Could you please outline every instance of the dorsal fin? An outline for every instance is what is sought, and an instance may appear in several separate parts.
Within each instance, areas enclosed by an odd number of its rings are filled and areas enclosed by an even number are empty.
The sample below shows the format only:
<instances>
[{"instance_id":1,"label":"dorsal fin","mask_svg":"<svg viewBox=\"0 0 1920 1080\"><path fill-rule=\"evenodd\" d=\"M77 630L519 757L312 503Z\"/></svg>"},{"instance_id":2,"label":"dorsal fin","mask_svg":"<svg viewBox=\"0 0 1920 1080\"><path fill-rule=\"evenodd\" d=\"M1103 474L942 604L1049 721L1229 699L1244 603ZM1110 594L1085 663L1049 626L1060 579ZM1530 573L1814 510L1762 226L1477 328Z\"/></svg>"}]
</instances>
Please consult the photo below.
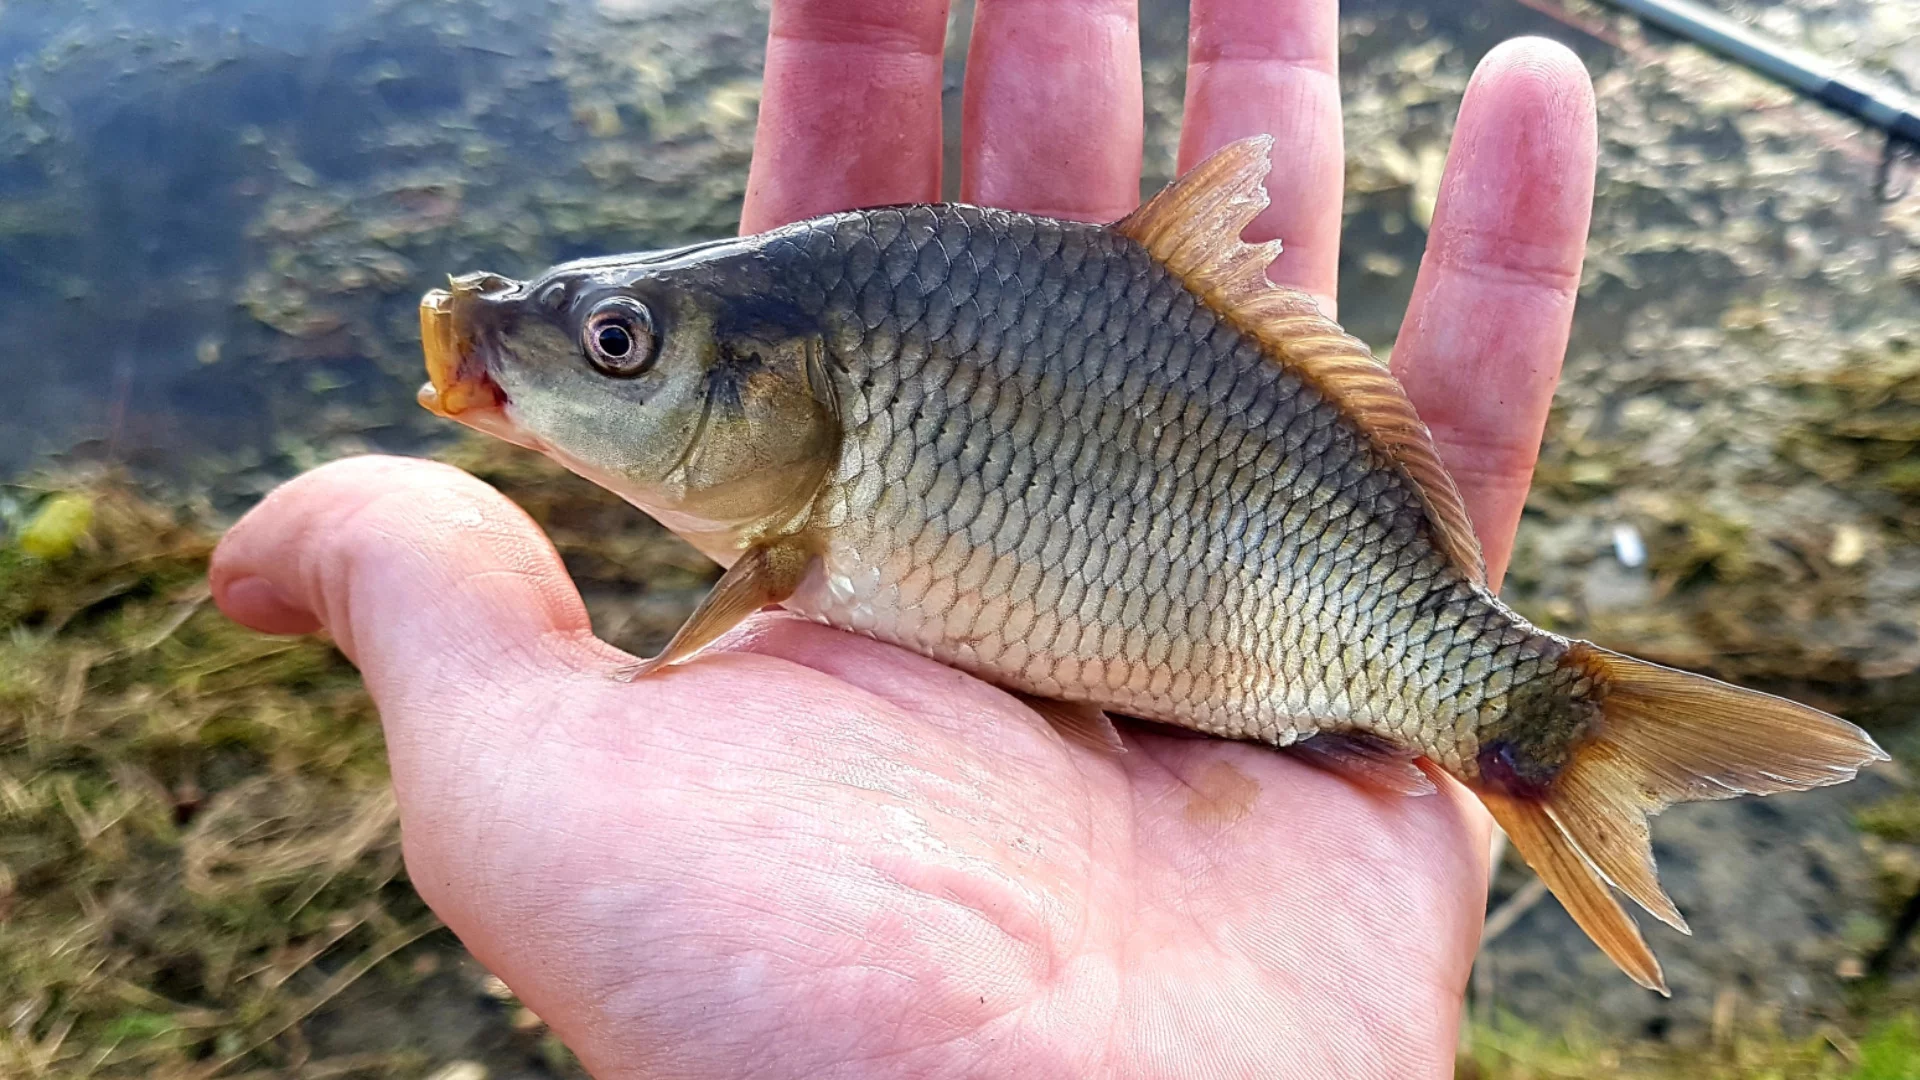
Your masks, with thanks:
<instances>
[{"instance_id":1,"label":"dorsal fin","mask_svg":"<svg viewBox=\"0 0 1920 1080\"><path fill-rule=\"evenodd\" d=\"M1323 315L1308 294L1270 283L1265 272L1282 247L1279 241L1248 244L1240 233L1270 202L1263 184L1269 170L1273 138L1263 135L1235 141L1213 154L1112 228L1142 245L1214 309L1256 340L1281 364L1299 373L1343 410L1380 447L1395 459L1423 496L1438 548L1476 579L1485 580L1481 549L1459 491L1442 463L1430 432L1395 377L1365 346Z\"/></svg>"}]
</instances>

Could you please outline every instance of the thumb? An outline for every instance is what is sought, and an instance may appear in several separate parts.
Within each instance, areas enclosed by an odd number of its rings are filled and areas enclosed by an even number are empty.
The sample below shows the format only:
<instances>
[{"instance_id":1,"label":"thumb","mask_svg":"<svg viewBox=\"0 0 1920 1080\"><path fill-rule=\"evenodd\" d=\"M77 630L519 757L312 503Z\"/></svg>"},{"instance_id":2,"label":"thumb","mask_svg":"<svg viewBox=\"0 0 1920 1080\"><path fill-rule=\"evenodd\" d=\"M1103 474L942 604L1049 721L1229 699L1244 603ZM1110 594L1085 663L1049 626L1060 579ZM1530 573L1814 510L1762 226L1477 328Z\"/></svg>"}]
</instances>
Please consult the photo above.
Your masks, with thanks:
<instances>
[{"instance_id":1,"label":"thumb","mask_svg":"<svg viewBox=\"0 0 1920 1080\"><path fill-rule=\"evenodd\" d=\"M623 727L599 723L603 704L583 686L613 693L606 671L625 655L593 638L583 604L553 548L532 520L497 491L455 468L420 460L370 457L336 462L295 479L269 495L221 540L209 574L220 609L243 624L275 634L326 630L361 670L384 727L410 877L421 895L489 964L524 987L552 986L552 960L568 953L528 929L546 916L539 906L598 866L555 828L577 821L565 796L625 788L580 781L604 772L602 759L577 732Z\"/></svg>"},{"instance_id":2,"label":"thumb","mask_svg":"<svg viewBox=\"0 0 1920 1080\"><path fill-rule=\"evenodd\" d=\"M228 532L214 554L209 578L219 608L240 623L271 633L304 633L324 629L361 671L383 709L419 695L454 696L521 675L590 663L612 651L592 638L585 609L552 546L526 514L491 487L452 467L416 459L365 456L324 466L278 488Z\"/></svg>"}]
</instances>

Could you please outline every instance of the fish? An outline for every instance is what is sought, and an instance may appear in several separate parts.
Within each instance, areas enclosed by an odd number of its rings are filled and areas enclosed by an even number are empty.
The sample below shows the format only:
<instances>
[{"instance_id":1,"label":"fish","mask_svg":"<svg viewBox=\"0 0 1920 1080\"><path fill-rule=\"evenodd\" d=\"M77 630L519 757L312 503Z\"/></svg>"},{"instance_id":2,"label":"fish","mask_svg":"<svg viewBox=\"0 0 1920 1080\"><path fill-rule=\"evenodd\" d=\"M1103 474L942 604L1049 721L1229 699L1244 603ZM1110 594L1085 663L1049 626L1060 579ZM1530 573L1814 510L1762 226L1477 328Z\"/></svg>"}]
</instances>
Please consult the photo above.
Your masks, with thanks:
<instances>
[{"instance_id":1,"label":"fish","mask_svg":"<svg viewBox=\"0 0 1920 1080\"><path fill-rule=\"evenodd\" d=\"M1440 774L1466 785L1591 939L1641 986L1668 994L1661 967L1615 892L1682 933L1689 927L1657 878L1648 819L1675 803L1794 791L1842 782L1886 755L1861 728L1810 706L1639 660L1535 627L1495 595L1463 500L1414 406L1387 367L1301 293L1267 280L1278 243L1246 243L1241 232L1266 205L1272 139L1259 136L1226 145L1119 222L1095 225L959 204L915 204L834 213L753 235L559 265L526 282L484 272L455 277L420 303L428 410L546 456L640 508L726 569L664 650L620 675L658 679L768 605L929 656L1019 695L1068 739L1108 754L1126 751L1114 715L1283 749L1384 792L1425 795Z\"/></svg>"}]
</instances>

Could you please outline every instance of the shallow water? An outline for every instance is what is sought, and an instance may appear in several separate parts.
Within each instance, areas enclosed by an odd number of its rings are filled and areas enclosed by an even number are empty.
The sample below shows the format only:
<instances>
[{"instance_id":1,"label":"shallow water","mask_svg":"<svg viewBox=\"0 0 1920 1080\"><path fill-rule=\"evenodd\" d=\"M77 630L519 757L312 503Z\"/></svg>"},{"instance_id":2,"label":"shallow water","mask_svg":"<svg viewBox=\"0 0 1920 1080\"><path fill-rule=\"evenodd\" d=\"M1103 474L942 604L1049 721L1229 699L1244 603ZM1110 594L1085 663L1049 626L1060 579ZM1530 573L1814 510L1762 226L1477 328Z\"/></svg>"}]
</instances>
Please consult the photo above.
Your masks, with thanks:
<instances>
[{"instance_id":1,"label":"shallow water","mask_svg":"<svg viewBox=\"0 0 1920 1080\"><path fill-rule=\"evenodd\" d=\"M12 107L0 135L0 369L15 386L16 405L0 423L0 474L73 448L159 470L265 481L352 446L409 447L433 433L409 399L417 374L410 300L448 269L484 265L521 272L562 257L674 243L725 230L734 222L751 132L765 5L750 1L582 0L269 4L251 0L95 0L81 4L15 1L0 8L0 62L9 65ZM1407 206L1431 178L1465 73L1487 47L1514 33L1546 33L1573 44L1601 76L1628 61L1616 48L1512 1L1349 4L1345 47L1355 169L1343 307L1354 329L1381 346L1390 343L1423 238ZM1184 36L1182 5L1148 0L1144 16L1149 78L1149 187L1171 166ZM1903 25L1884 5L1832 4L1770 5L1768 25L1808 43L1844 48ZM1678 228L1712 237L1699 209L1648 199L1603 214L1595 239L1679 214ZM1701 269L1669 257L1696 313L1716 310L1745 285L1722 264ZM1591 351L1617 347L1628 298L1599 292L1583 312L1579 342ZM1828 123L1845 184L1863 193L1873 149L1868 138ZM1909 44L1869 48L1868 63L1911 75L1918 65ZM1873 225L1844 209L1820 241L1850 241ZM1682 116L1672 130L1709 151L1724 132L1687 130Z\"/></svg>"}]
</instances>

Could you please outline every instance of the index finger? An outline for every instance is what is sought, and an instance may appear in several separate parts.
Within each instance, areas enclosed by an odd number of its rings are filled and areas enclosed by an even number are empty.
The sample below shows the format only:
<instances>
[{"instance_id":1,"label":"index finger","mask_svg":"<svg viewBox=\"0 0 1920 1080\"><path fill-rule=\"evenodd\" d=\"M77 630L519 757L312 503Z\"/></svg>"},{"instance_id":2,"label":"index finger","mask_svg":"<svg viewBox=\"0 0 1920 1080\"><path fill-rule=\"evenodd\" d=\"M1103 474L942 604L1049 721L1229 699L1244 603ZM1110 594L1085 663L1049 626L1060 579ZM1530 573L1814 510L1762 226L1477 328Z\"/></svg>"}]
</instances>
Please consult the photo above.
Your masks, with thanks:
<instances>
[{"instance_id":1,"label":"index finger","mask_svg":"<svg viewBox=\"0 0 1920 1080\"><path fill-rule=\"evenodd\" d=\"M753 233L812 216L852 208L938 199L941 177L941 87L948 0L776 0L771 17L761 104L742 220L742 232Z\"/></svg>"},{"instance_id":2,"label":"index finger","mask_svg":"<svg viewBox=\"0 0 1920 1080\"><path fill-rule=\"evenodd\" d=\"M978 0L970 45L964 92L962 200L1051 217L1088 221L1115 221L1138 205L1143 133L1143 105L1137 0Z\"/></svg>"}]
</instances>

